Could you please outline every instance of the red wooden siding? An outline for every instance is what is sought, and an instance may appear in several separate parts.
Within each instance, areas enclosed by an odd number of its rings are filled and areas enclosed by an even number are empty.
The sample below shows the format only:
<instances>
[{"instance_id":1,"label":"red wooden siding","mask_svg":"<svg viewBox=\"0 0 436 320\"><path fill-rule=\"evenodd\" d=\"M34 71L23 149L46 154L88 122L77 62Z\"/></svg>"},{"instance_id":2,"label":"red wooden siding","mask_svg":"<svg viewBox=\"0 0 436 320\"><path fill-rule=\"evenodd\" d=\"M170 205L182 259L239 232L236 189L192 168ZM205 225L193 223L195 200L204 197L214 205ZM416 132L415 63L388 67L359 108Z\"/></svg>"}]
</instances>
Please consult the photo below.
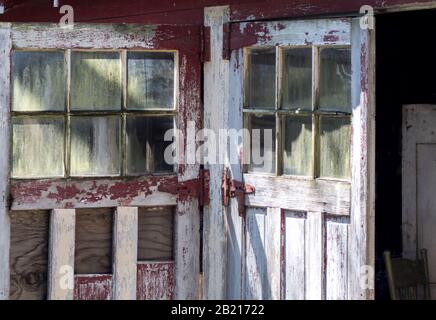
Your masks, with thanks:
<instances>
[{"instance_id":1,"label":"red wooden siding","mask_svg":"<svg viewBox=\"0 0 436 320\"><path fill-rule=\"evenodd\" d=\"M157 262L155 263L138 263L137 280L137 300L173 300L174 284L174 262Z\"/></svg>"},{"instance_id":2,"label":"red wooden siding","mask_svg":"<svg viewBox=\"0 0 436 320\"><path fill-rule=\"evenodd\" d=\"M87 275L83 276L75 275L74 294L74 300L111 300L112 290L112 275Z\"/></svg>"}]
</instances>

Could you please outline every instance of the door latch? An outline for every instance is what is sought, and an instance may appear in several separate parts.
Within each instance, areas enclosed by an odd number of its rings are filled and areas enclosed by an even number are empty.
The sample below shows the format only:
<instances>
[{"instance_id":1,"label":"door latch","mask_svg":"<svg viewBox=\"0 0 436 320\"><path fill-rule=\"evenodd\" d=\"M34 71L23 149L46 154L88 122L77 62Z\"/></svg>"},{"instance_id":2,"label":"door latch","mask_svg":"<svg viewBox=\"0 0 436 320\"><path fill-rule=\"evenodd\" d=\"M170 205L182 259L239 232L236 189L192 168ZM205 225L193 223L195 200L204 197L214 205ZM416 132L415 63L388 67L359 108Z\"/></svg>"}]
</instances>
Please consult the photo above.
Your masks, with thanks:
<instances>
[{"instance_id":1,"label":"door latch","mask_svg":"<svg viewBox=\"0 0 436 320\"><path fill-rule=\"evenodd\" d=\"M230 199L232 198L236 199L238 206L239 217L245 217L245 194L251 194L255 193L255 187L249 184L245 184L242 182L232 179L231 177L229 168L225 168L223 179L222 187L223 197L223 205L227 207L230 205Z\"/></svg>"}]
</instances>

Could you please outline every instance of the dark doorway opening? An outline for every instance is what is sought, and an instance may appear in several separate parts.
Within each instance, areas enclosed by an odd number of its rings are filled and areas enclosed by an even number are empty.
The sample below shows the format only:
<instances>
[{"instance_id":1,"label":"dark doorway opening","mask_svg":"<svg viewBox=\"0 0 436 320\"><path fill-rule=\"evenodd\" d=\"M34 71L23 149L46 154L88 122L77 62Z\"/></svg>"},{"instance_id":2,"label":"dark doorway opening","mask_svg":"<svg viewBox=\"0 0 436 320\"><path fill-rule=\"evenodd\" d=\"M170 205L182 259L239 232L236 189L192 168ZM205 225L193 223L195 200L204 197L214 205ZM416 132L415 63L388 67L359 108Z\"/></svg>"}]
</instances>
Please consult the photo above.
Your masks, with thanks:
<instances>
[{"instance_id":1,"label":"dark doorway opening","mask_svg":"<svg viewBox=\"0 0 436 320\"><path fill-rule=\"evenodd\" d=\"M383 254L384 250L390 250L394 256L402 256L402 106L406 104L436 104L436 10L426 10L378 15L376 21L376 131L376 278L376 299L388 299L389 295L384 269Z\"/></svg>"}]
</instances>

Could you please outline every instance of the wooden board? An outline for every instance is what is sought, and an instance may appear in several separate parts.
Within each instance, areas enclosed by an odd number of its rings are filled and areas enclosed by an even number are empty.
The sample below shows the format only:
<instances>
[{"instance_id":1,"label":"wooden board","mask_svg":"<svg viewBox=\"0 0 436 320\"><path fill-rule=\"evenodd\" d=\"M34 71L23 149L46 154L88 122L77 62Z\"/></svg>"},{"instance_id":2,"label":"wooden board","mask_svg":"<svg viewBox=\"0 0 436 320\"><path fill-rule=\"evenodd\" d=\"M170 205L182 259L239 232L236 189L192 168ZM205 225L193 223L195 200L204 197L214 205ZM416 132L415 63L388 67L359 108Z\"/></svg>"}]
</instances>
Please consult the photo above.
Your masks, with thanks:
<instances>
[{"instance_id":1,"label":"wooden board","mask_svg":"<svg viewBox=\"0 0 436 320\"><path fill-rule=\"evenodd\" d=\"M137 300L169 300L173 299L174 291L174 262L153 262L149 263L138 263L137 280Z\"/></svg>"},{"instance_id":2,"label":"wooden board","mask_svg":"<svg viewBox=\"0 0 436 320\"><path fill-rule=\"evenodd\" d=\"M113 220L112 209L81 209L76 211L76 237L75 260L75 274L108 274L112 273L112 232Z\"/></svg>"},{"instance_id":3,"label":"wooden board","mask_svg":"<svg viewBox=\"0 0 436 320\"><path fill-rule=\"evenodd\" d=\"M17 300L41 300L46 299L47 295L48 250L49 225L50 217L49 212L43 211L31 211L27 212L11 212L11 236L10 267L11 271L10 280L11 285L10 290L10 299Z\"/></svg>"},{"instance_id":4,"label":"wooden board","mask_svg":"<svg viewBox=\"0 0 436 320\"><path fill-rule=\"evenodd\" d=\"M174 215L174 211L173 207L162 207L158 208L140 208L138 214L138 261L157 261L173 260L173 255Z\"/></svg>"},{"instance_id":5,"label":"wooden board","mask_svg":"<svg viewBox=\"0 0 436 320\"><path fill-rule=\"evenodd\" d=\"M75 275L74 296L74 300L111 300L112 290L112 275L89 275L79 276Z\"/></svg>"}]
</instances>

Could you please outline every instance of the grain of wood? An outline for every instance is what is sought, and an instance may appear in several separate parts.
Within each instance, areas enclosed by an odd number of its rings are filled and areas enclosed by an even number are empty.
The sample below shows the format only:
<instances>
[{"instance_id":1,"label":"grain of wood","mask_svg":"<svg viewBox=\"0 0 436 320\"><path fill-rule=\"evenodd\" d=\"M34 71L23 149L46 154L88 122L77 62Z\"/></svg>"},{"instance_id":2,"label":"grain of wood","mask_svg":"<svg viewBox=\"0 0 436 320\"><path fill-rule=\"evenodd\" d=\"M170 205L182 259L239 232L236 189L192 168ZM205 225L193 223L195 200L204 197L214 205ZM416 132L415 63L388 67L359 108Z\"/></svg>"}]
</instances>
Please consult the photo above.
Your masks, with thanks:
<instances>
[{"instance_id":1,"label":"grain of wood","mask_svg":"<svg viewBox=\"0 0 436 320\"><path fill-rule=\"evenodd\" d=\"M10 268L11 272L10 279L10 299L15 300L45 300L47 296L48 251L50 213L45 211L29 211L25 212L11 212L11 235Z\"/></svg>"},{"instance_id":2,"label":"grain of wood","mask_svg":"<svg viewBox=\"0 0 436 320\"><path fill-rule=\"evenodd\" d=\"M174 295L174 262L140 262L137 267L137 300L172 300Z\"/></svg>"},{"instance_id":3,"label":"grain of wood","mask_svg":"<svg viewBox=\"0 0 436 320\"><path fill-rule=\"evenodd\" d=\"M75 269L75 274L108 274L112 273L112 228L113 224L112 209L79 209L76 214Z\"/></svg>"},{"instance_id":4,"label":"grain of wood","mask_svg":"<svg viewBox=\"0 0 436 320\"><path fill-rule=\"evenodd\" d=\"M138 215L138 261L164 261L173 259L174 235L174 211L173 207L162 207L160 208L140 208Z\"/></svg>"}]
</instances>

